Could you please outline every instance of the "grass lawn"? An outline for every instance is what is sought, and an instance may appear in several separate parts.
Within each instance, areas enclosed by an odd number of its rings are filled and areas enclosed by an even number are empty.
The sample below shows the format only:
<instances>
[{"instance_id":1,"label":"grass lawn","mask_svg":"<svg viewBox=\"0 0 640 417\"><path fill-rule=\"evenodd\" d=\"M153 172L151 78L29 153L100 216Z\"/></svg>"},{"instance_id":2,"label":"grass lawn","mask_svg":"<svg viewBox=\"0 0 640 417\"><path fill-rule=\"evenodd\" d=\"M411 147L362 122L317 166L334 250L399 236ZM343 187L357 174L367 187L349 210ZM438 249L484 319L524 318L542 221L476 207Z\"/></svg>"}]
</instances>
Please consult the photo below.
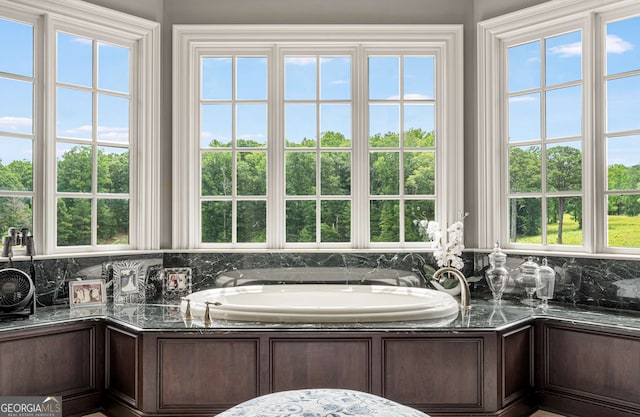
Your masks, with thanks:
<instances>
[{"instance_id":1,"label":"grass lawn","mask_svg":"<svg viewBox=\"0 0 640 417\"><path fill-rule=\"evenodd\" d=\"M614 247L640 247L640 216L608 215L608 234L609 236L608 245ZM582 245L582 231L579 227L578 222L574 221L567 213L564 217L563 230L563 245ZM557 244L558 223L547 224L547 238L549 244ZM533 236L518 237L517 243L541 244L541 235Z\"/></svg>"}]
</instances>

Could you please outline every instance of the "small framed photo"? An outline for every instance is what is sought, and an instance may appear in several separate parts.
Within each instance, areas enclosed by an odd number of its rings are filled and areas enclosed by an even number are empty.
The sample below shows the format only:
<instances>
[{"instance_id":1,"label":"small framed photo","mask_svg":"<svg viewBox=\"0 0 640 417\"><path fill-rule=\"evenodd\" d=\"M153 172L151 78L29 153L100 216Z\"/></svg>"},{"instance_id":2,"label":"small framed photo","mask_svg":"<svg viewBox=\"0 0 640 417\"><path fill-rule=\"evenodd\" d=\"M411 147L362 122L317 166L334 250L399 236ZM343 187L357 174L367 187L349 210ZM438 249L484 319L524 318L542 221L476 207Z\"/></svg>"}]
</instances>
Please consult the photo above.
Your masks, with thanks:
<instances>
[{"instance_id":1,"label":"small framed photo","mask_svg":"<svg viewBox=\"0 0 640 417\"><path fill-rule=\"evenodd\" d=\"M191 268L164 268L161 274L161 278L163 283L163 297L177 297L186 295L191 293L192 279L192 272Z\"/></svg>"},{"instance_id":2,"label":"small framed photo","mask_svg":"<svg viewBox=\"0 0 640 417\"><path fill-rule=\"evenodd\" d=\"M137 303L144 300L145 292L145 285L144 266L141 262L131 261L122 261L113 264L113 295L115 304L122 304Z\"/></svg>"},{"instance_id":3,"label":"small framed photo","mask_svg":"<svg viewBox=\"0 0 640 417\"><path fill-rule=\"evenodd\" d=\"M106 302L106 286L104 280L78 280L78 281L69 281L69 292L70 306L71 308L104 305Z\"/></svg>"}]
</instances>

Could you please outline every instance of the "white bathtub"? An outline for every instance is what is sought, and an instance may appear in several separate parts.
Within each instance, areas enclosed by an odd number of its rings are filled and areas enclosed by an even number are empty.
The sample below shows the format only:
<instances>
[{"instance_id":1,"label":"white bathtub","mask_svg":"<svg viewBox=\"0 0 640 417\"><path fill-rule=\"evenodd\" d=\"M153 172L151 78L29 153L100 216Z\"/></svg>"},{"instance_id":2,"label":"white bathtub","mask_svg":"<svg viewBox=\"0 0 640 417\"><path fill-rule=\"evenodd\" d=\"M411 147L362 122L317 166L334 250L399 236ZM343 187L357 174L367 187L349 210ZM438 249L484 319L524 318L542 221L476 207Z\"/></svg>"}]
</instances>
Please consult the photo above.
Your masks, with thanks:
<instances>
[{"instance_id":1,"label":"white bathtub","mask_svg":"<svg viewBox=\"0 0 640 417\"><path fill-rule=\"evenodd\" d=\"M255 285L227 288L219 288L200 291L189 295L191 314L195 320L202 320L205 312L205 302L216 303L210 305L210 314L212 319L269 322L382 322L447 318L451 320L455 319L459 308L458 303L451 295L439 291L423 288L370 285L298 284L284 285ZM183 300L181 304L181 311L185 313L187 302Z\"/></svg>"}]
</instances>

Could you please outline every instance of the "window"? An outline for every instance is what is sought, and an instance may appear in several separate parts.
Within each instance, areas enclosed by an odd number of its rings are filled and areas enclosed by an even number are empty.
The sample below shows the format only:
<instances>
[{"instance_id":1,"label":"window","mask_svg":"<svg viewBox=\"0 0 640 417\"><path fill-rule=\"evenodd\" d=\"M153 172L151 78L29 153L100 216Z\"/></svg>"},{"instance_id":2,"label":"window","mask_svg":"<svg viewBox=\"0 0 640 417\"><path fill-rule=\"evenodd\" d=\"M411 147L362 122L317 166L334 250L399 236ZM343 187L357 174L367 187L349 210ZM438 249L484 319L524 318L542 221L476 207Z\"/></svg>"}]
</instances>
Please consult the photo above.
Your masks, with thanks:
<instances>
[{"instance_id":1,"label":"window","mask_svg":"<svg viewBox=\"0 0 640 417\"><path fill-rule=\"evenodd\" d=\"M174 86L182 93L174 97L174 203L174 248L213 247L314 248L425 247L415 221L426 219L446 222L462 210L462 174L455 152L461 150L461 32L459 26L353 27L335 26L328 40L326 27L276 26L198 27L176 26Z\"/></svg>"},{"instance_id":2,"label":"window","mask_svg":"<svg viewBox=\"0 0 640 417\"><path fill-rule=\"evenodd\" d=\"M487 200L479 203L479 209L490 220L477 232L486 239L480 245L488 248L497 237L509 248L530 250L550 249L566 251L633 253L640 245L640 210L636 210L640 195L636 172L640 164L639 140L640 126L631 112L640 102L640 56L636 49L640 44L640 8L625 6L621 1L595 2L561 1L562 11L542 5L480 23L479 78L479 94L482 105L479 117L479 141L481 145L479 192L488 195Z\"/></svg>"},{"instance_id":3,"label":"window","mask_svg":"<svg viewBox=\"0 0 640 417\"><path fill-rule=\"evenodd\" d=\"M0 99L0 178L0 232L3 236L10 227L33 229L33 151L35 139L34 116L34 93L36 82L36 75L34 69L34 23L14 13L15 18L0 18L0 53L3 58L0 61L0 89L3 93Z\"/></svg>"},{"instance_id":4,"label":"window","mask_svg":"<svg viewBox=\"0 0 640 417\"><path fill-rule=\"evenodd\" d=\"M94 250L150 249L158 247L157 233L144 231L148 227L157 230L157 146L153 145L157 138L159 79L157 68L160 25L91 5L80 7L74 2L61 1L54 6L45 4L36 9L19 1L7 2L0 0L3 10L0 17L0 52L4 58L0 67L0 89L8 92L0 106L0 145L2 149L0 200L0 212L11 212L1 216L0 227L26 227L32 230L39 254Z\"/></svg>"}]
</instances>

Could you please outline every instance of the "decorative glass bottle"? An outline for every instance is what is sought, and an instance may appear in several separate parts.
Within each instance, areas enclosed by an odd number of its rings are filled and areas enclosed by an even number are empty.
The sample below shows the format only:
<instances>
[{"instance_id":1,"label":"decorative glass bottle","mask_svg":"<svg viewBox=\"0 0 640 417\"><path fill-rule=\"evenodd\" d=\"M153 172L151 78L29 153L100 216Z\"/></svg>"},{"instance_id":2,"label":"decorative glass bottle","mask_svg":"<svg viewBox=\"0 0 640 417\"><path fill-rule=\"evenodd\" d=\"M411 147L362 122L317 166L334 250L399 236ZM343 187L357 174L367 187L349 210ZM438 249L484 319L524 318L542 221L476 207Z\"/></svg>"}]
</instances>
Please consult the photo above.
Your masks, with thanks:
<instances>
[{"instance_id":1,"label":"decorative glass bottle","mask_svg":"<svg viewBox=\"0 0 640 417\"><path fill-rule=\"evenodd\" d=\"M549 266L546 257L542 261L542 265L538 268L537 273L537 280L538 284L537 289L537 295L542 301L539 307L544 309L548 308L548 300L553 298L554 293L555 281L555 271Z\"/></svg>"},{"instance_id":2,"label":"decorative glass bottle","mask_svg":"<svg viewBox=\"0 0 640 417\"><path fill-rule=\"evenodd\" d=\"M535 306L536 304L535 300L533 300L533 295L537 289L538 283L537 274L538 264L534 262L532 257L528 257L525 262L522 263L519 268L519 273L515 280L519 285L523 287L527 297L522 303L531 306Z\"/></svg>"},{"instance_id":3,"label":"decorative glass bottle","mask_svg":"<svg viewBox=\"0 0 640 417\"><path fill-rule=\"evenodd\" d=\"M499 305L502 301L502 297L509 280L509 273L506 267L507 255L503 253L499 245L499 242L496 242L493 252L489 254L489 262L491 266L490 269L486 271L486 280L488 285L491 290L493 297L493 302Z\"/></svg>"}]
</instances>

